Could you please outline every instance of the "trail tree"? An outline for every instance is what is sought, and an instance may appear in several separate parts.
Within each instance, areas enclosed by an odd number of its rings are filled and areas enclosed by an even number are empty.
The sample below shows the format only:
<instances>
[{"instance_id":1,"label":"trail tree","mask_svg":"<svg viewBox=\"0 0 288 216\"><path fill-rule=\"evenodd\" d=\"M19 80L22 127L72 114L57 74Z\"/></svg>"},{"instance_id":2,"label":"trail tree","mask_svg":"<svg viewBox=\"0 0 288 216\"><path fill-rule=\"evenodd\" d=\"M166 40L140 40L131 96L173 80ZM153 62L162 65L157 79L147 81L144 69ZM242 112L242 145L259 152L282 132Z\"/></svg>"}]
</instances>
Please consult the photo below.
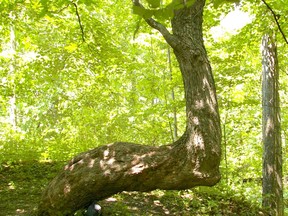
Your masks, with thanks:
<instances>
[{"instance_id":1,"label":"trail tree","mask_svg":"<svg viewBox=\"0 0 288 216\"><path fill-rule=\"evenodd\" d=\"M165 26L153 18L152 10L148 10L148 16L139 0L134 0L133 4L137 11L143 11L142 16L149 25L160 32L173 50L179 64L183 79L186 103L186 129L183 135L174 143L157 147L123 142L118 142L102 146L80 154L71 160L63 169L50 183L44 192L39 207L38 215L69 215L79 209L87 206L94 200L100 200L122 191L150 191L156 189L186 189L201 185L214 186L220 179L219 165L221 154L220 144L221 140L221 130L214 82L210 65L204 45L202 32L203 12L206 0L173 1L173 9L170 4L166 7L173 13L171 17L172 33Z\"/></svg>"}]
</instances>

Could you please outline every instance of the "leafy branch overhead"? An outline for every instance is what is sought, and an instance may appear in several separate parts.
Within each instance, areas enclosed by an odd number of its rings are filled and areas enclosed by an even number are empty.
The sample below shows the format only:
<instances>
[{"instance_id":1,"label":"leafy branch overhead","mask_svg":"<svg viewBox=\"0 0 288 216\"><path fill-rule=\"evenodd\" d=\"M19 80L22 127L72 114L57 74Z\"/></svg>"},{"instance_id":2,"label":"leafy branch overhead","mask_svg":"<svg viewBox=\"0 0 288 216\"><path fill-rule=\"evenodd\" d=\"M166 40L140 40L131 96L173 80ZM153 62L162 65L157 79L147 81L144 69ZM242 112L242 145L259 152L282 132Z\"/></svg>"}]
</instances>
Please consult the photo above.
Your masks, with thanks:
<instances>
[{"instance_id":1,"label":"leafy branch overhead","mask_svg":"<svg viewBox=\"0 0 288 216\"><path fill-rule=\"evenodd\" d=\"M156 19L164 21L165 20L169 20L173 17L174 13L174 10L178 10L187 7L191 6L195 1L196 0L189 0L185 1L181 0L173 0L169 3L161 5L161 1L159 0L153 1L155 0L147 0L145 1L149 9L148 9L141 4L138 0L133 0L134 5L133 6L133 12L138 15L146 19L153 17L157 18Z\"/></svg>"},{"instance_id":2,"label":"leafy branch overhead","mask_svg":"<svg viewBox=\"0 0 288 216\"><path fill-rule=\"evenodd\" d=\"M283 38L287 45L288 43L288 41L285 35L285 34L282 29L280 25L278 20L280 19L281 15L275 13L274 11L268 3L264 0L262 0L262 1L270 11L272 14L274 19L281 34Z\"/></svg>"},{"instance_id":3,"label":"leafy branch overhead","mask_svg":"<svg viewBox=\"0 0 288 216\"><path fill-rule=\"evenodd\" d=\"M149 10L145 8L144 7L140 2L139 0L133 0L133 10L135 14L137 14L144 19L147 23L149 25L153 28L157 30L162 34L166 41L172 48L176 48L179 43L179 42L176 37L171 34L164 25L152 18L152 16L155 16L156 12L159 13L161 13L161 9L159 10ZM165 17L168 19L170 17L171 19L171 16L169 16ZM173 13L173 10L170 11Z\"/></svg>"},{"instance_id":4,"label":"leafy branch overhead","mask_svg":"<svg viewBox=\"0 0 288 216\"><path fill-rule=\"evenodd\" d=\"M73 4L75 8L75 10L77 17L78 21L81 31L82 41L85 42L84 32L84 28L81 22L81 19L78 11L78 7L76 3L75 2L71 2L71 4Z\"/></svg>"}]
</instances>

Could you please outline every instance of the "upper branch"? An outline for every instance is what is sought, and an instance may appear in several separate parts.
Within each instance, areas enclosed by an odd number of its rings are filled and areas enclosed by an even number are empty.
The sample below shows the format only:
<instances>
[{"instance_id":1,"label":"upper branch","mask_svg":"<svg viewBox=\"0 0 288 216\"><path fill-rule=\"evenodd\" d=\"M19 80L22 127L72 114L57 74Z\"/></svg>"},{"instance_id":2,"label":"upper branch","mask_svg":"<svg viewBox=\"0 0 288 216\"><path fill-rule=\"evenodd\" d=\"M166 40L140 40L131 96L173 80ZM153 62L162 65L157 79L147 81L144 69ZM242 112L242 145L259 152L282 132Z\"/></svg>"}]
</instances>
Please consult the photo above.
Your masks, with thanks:
<instances>
[{"instance_id":1,"label":"upper branch","mask_svg":"<svg viewBox=\"0 0 288 216\"><path fill-rule=\"evenodd\" d=\"M77 17L81 31L82 35L81 33L82 39L82 41L85 42L84 31L83 25L82 25L80 17L78 10L78 7L76 3L72 2L70 3L74 5Z\"/></svg>"},{"instance_id":2,"label":"upper branch","mask_svg":"<svg viewBox=\"0 0 288 216\"><path fill-rule=\"evenodd\" d=\"M76 15L77 17L81 32L82 41L85 42L85 39L84 28L81 21L80 15L79 13L77 4L74 2L72 1L70 2L64 7L57 11L48 11L51 13L57 13L57 14L63 11L69 7L71 5L73 5L75 8Z\"/></svg>"},{"instance_id":3,"label":"upper branch","mask_svg":"<svg viewBox=\"0 0 288 216\"><path fill-rule=\"evenodd\" d=\"M287 45L288 43L288 41L278 21L279 18L270 6L265 0L262 0L262 1L271 12L273 15L275 21L279 30L282 35L283 38Z\"/></svg>"},{"instance_id":4,"label":"upper branch","mask_svg":"<svg viewBox=\"0 0 288 216\"><path fill-rule=\"evenodd\" d=\"M177 47L179 41L178 40L175 36L168 31L166 27L152 18L147 18L149 19L145 19L148 25L157 30L161 33L166 41L172 48L176 48L176 45Z\"/></svg>"},{"instance_id":5,"label":"upper branch","mask_svg":"<svg viewBox=\"0 0 288 216\"><path fill-rule=\"evenodd\" d=\"M146 21L148 25L157 30L161 33L166 41L172 48L176 48L179 43L179 41L176 36L170 33L164 25L158 22L152 18L148 18L144 20ZM145 7L138 1L140 0L132 0L134 6L140 7L143 8Z\"/></svg>"}]
</instances>

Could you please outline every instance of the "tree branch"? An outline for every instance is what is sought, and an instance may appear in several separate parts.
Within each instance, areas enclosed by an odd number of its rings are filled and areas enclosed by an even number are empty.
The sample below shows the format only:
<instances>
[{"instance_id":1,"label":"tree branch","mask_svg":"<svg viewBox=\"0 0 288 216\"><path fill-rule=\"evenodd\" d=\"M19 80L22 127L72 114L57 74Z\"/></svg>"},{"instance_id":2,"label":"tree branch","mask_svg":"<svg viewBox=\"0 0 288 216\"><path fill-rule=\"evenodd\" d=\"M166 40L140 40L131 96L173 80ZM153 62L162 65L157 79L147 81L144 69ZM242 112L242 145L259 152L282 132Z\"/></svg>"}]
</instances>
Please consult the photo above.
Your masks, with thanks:
<instances>
[{"instance_id":1,"label":"tree branch","mask_svg":"<svg viewBox=\"0 0 288 216\"><path fill-rule=\"evenodd\" d=\"M147 18L149 19L144 19L147 23L148 25L157 30L161 33L166 41L172 48L176 48L179 43L179 41L176 36L170 33L164 25L158 22L152 18ZM138 1L140 0L132 0L134 6L144 8L144 6Z\"/></svg>"},{"instance_id":2,"label":"tree branch","mask_svg":"<svg viewBox=\"0 0 288 216\"><path fill-rule=\"evenodd\" d=\"M70 2L64 7L57 11L48 11L51 13L55 13L59 14L60 13L69 7L71 3L74 7L75 7L75 9L78 21L81 31L81 33L82 41L85 42L84 32L84 28L82 24L78 10L78 8L77 4L71 1L72 2Z\"/></svg>"},{"instance_id":3,"label":"tree branch","mask_svg":"<svg viewBox=\"0 0 288 216\"><path fill-rule=\"evenodd\" d=\"M157 30L161 33L166 41L172 48L176 48L179 43L178 39L172 34L167 30L167 28L160 23L153 19L154 18L148 18L150 19L145 19L148 25Z\"/></svg>"},{"instance_id":4,"label":"tree branch","mask_svg":"<svg viewBox=\"0 0 288 216\"><path fill-rule=\"evenodd\" d=\"M280 16L276 14L270 6L265 0L262 0L262 1L271 12L274 18L274 20L275 20L279 30L281 33L283 38L287 45L288 43L288 41L278 21L279 17Z\"/></svg>"},{"instance_id":5,"label":"tree branch","mask_svg":"<svg viewBox=\"0 0 288 216\"><path fill-rule=\"evenodd\" d=\"M82 25L80 17L78 10L78 7L76 3L72 2L70 3L73 4L75 8L76 13L78 20L79 25L81 30L82 41L85 42L84 31L83 25Z\"/></svg>"}]
</instances>

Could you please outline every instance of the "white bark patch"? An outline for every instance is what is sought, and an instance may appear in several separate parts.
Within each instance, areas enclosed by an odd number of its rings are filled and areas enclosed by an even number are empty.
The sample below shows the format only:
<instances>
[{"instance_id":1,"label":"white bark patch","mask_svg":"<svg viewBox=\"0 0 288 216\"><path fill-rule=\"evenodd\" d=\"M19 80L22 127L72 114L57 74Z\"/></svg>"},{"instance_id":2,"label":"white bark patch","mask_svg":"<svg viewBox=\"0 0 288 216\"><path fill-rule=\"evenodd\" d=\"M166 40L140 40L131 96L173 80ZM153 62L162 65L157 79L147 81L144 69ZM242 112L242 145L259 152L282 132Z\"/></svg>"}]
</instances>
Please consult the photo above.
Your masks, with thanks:
<instances>
[{"instance_id":1,"label":"white bark patch","mask_svg":"<svg viewBox=\"0 0 288 216\"><path fill-rule=\"evenodd\" d=\"M201 135L197 133L194 135L194 142L198 148L199 147L202 151L203 149L204 151L205 147L202 135Z\"/></svg>"},{"instance_id":2,"label":"white bark patch","mask_svg":"<svg viewBox=\"0 0 288 216\"><path fill-rule=\"evenodd\" d=\"M89 162L88 167L91 168L93 167L95 163L95 159L91 159Z\"/></svg>"},{"instance_id":3,"label":"white bark patch","mask_svg":"<svg viewBox=\"0 0 288 216\"><path fill-rule=\"evenodd\" d=\"M267 122L265 126L266 126L265 130L265 134L267 137L270 131L270 134L272 130L273 132L275 125L274 127L274 122L272 118L268 118Z\"/></svg>"},{"instance_id":4,"label":"white bark patch","mask_svg":"<svg viewBox=\"0 0 288 216\"><path fill-rule=\"evenodd\" d=\"M80 160L76 163L71 165L70 167L69 164L65 166L64 170L65 169L66 170L73 171L76 165L79 164L83 164L84 162L84 160L82 159Z\"/></svg>"},{"instance_id":5,"label":"white bark patch","mask_svg":"<svg viewBox=\"0 0 288 216\"><path fill-rule=\"evenodd\" d=\"M106 149L103 153L104 159L107 159L109 155L109 149Z\"/></svg>"},{"instance_id":6,"label":"white bark patch","mask_svg":"<svg viewBox=\"0 0 288 216\"><path fill-rule=\"evenodd\" d=\"M66 184L64 188L64 194L66 194L70 192L71 190L71 188L69 184Z\"/></svg>"},{"instance_id":7,"label":"white bark patch","mask_svg":"<svg viewBox=\"0 0 288 216\"><path fill-rule=\"evenodd\" d=\"M100 165L101 169L105 170L104 171L105 176L106 175L110 174L115 171L119 171L121 170L121 166L117 163L114 162L116 161L114 157L110 157L112 158L107 158L106 160L102 160L100 161Z\"/></svg>"},{"instance_id":8,"label":"white bark patch","mask_svg":"<svg viewBox=\"0 0 288 216\"><path fill-rule=\"evenodd\" d=\"M141 173L144 169L148 167L149 166L144 164L144 163L140 163L132 167L130 172L128 173L131 174L136 174Z\"/></svg>"},{"instance_id":9,"label":"white bark patch","mask_svg":"<svg viewBox=\"0 0 288 216\"><path fill-rule=\"evenodd\" d=\"M203 100L199 100L195 101L196 108L199 109L200 109L204 107L204 103Z\"/></svg>"},{"instance_id":10,"label":"white bark patch","mask_svg":"<svg viewBox=\"0 0 288 216\"><path fill-rule=\"evenodd\" d=\"M275 169L273 165L267 165L267 171L269 175L273 174L275 171Z\"/></svg>"},{"instance_id":11,"label":"white bark patch","mask_svg":"<svg viewBox=\"0 0 288 216\"><path fill-rule=\"evenodd\" d=\"M192 120L195 125L199 125L199 121L198 117L193 117Z\"/></svg>"}]
</instances>

